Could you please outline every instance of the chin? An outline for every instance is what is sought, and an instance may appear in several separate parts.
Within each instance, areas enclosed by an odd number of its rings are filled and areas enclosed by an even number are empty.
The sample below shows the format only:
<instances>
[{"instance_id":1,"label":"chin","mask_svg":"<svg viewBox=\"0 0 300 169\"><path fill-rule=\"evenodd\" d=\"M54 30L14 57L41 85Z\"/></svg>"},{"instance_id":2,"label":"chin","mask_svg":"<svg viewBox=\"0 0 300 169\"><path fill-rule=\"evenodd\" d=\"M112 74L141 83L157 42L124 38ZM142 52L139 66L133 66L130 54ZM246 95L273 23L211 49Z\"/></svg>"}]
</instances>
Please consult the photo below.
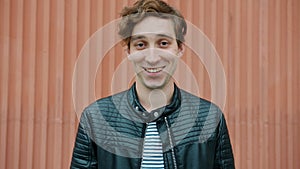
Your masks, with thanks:
<instances>
[{"instance_id":1,"label":"chin","mask_svg":"<svg viewBox=\"0 0 300 169\"><path fill-rule=\"evenodd\" d=\"M170 81L166 79L162 81L148 82L150 81L143 81L143 85L149 89L162 89L166 87L170 82Z\"/></svg>"},{"instance_id":2,"label":"chin","mask_svg":"<svg viewBox=\"0 0 300 169\"><path fill-rule=\"evenodd\" d=\"M142 85L147 88L152 90L157 89L162 89L166 87L170 82L171 84L170 77L166 77L158 79L148 79L144 77L140 76L139 76L137 80Z\"/></svg>"},{"instance_id":3,"label":"chin","mask_svg":"<svg viewBox=\"0 0 300 169\"><path fill-rule=\"evenodd\" d=\"M150 83L144 82L143 84L146 88L151 89L157 89L164 88L162 87L166 85L162 84Z\"/></svg>"}]
</instances>

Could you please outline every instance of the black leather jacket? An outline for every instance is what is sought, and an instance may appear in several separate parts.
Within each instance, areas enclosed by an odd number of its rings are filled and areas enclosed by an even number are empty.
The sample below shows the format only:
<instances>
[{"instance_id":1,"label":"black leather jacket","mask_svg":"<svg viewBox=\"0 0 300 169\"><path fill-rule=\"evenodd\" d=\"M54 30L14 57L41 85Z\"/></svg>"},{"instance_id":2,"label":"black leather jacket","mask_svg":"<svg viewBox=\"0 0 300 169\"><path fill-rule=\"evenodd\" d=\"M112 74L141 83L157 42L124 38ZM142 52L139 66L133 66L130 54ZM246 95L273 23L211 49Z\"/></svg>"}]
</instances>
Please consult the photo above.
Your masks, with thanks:
<instances>
[{"instance_id":1,"label":"black leather jacket","mask_svg":"<svg viewBox=\"0 0 300 169\"><path fill-rule=\"evenodd\" d=\"M86 108L82 114L76 140L71 164L71 168L125 169L140 169L141 167L144 139L147 122L156 121L158 129L163 145L163 154L165 169L231 169L235 168L233 155L231 145L225 120L223 115L219 108L210 102L195 96L176 87L174 93L171 104L165 107L160 108L148 114L138 101L135 89L135 84L129 90L97 101Z\"/></svg>"}]
</instances>

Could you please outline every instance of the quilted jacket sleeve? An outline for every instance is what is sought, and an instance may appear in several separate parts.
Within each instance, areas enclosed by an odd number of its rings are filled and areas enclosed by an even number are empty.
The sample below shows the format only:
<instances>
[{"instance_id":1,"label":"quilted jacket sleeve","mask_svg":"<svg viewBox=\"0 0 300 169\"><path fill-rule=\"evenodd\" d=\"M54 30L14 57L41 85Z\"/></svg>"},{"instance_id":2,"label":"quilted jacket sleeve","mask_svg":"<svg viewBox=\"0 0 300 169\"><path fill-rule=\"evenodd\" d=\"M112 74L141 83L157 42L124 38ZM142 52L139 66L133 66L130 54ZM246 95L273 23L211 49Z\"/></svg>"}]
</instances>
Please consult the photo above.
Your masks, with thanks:
<instances>
[{"instance_id":1,"label":"quilted jacket sleeve","mask_svg":"<svg viewBox=\"0 0 300 169\"><path fill-rule=\"evenodd\" d=\"M97 168L97 162L95 154L95 145L86 133L82 125L79 125L75 144L73 152L72 160L70 168L73 169L79 169L86 168L90 169Z\"/></svg>"},{"instance_id":2,"label":"quilted jacket sleeve","mask_svg":"<svg viewBox=\"0 0 300 169\"><path fill-rule=\"evenodd\" d=\"M234 169L235 167L233 154L231 145L228 131L225 119L223 113L221 113L221 118L219 126L218 140L217 145L217 151L214 169Z\"/></svg>"}]
</instances>

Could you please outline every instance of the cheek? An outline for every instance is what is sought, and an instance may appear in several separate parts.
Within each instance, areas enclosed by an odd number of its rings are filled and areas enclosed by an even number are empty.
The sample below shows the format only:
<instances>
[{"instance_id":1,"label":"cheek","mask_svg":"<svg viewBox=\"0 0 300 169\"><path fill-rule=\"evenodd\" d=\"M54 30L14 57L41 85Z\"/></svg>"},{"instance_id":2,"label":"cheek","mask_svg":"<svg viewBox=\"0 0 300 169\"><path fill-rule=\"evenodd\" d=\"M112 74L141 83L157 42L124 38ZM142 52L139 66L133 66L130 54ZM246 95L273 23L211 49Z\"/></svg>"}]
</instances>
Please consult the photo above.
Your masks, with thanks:
<instances>
[{"instance_id":1,"label":"cheek","mask_svg":"<svg viewBox=\"0 0 300 169\"><path fill-rule=\"evenodd\" d=\"M140 65L139 67L140 64L136 62L132 62L132 64L133 66L136 71L141 69Z\"/></svg>"},{"instance_id":2,"label":"cheek","mask_svg":"<svg viewBox=\"0 0 300 169\"><path fill-rule=\"evenodd\" d=\"M177 67L177 65L178 59L174 59L170 61L170 63L171 69L175 70Z\"/></svg>"}]
</instances>

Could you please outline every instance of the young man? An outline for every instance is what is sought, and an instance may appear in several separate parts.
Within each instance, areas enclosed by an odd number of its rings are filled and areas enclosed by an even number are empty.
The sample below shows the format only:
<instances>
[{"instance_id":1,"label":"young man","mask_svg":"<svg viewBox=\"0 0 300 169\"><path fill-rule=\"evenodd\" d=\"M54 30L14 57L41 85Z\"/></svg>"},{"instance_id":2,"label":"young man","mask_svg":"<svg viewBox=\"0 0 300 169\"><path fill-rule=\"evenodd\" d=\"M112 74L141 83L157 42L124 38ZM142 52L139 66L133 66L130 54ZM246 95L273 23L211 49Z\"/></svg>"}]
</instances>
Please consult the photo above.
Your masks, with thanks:
<instances>
[{"instance_id":1,"label":"young man","mask_svg":"<svg viewBox=\"0 0 300 169\"><path fill-rule=\"evenodd\" d=\"M81 117L72 159L71 168L127 169L153 168L168 169L230 169L234 168L234 161L229 137L224 117L219 108L210 102L197 97L177 87L172 76L176 69L177 61L182 55L185 48L183 44L187 26L181 14L164 2L159 0L140 0L131 7L126 7L122 12L122 19L119 25L119 33L127 49L128 59L132 62L136 75L136 80L133 86L128 90L97 101L86 108Z\"/></svg>"}]
</instances>

